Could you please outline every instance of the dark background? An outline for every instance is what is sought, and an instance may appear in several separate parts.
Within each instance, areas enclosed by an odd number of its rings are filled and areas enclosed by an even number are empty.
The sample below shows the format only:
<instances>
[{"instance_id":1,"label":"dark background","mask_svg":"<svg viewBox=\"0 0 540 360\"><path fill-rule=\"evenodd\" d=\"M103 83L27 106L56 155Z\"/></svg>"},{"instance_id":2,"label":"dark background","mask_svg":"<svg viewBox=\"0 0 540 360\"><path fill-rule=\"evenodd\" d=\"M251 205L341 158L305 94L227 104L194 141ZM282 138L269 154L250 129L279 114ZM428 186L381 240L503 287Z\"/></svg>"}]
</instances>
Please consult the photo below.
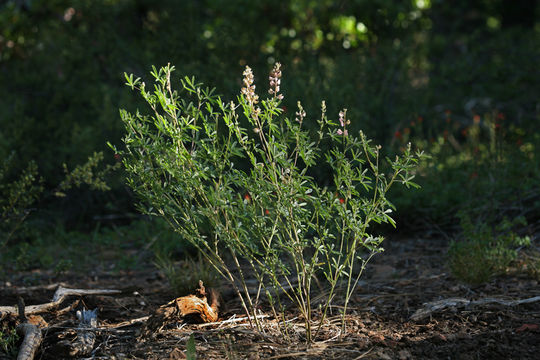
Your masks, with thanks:
<instances>
[{"instance_id":1,"label":"dark background","mask_svg":"<svg viewBox=\"0 0 540 360\"><path fill-rule=\"evenodd\" d=\"M47 0L19 0L0 3L0 160L13 155L1 178L3 197L33 160L43 180L43 193L26 205L25 225L16 230L16 242L49 238L59 230L92 234L101 228L131 223L137 217L133 198L126 188L121 169L107 173L105 180L112 190L103 193L85 185L69 190L64 198L51 195L65 176L62 163L72 169L98 150L105 154L101 167L118 162L106 141L120 145L123 129L118 113L118 108L136 109L144 104L124 84L124 71L148 79L151 66L174 65L178 76L192 75L230 100L239 94L244 65L253 67L260 95L266 90L268 72L276 60L283 64L282 88L287 115L292 116L300 99L314 125L322 99L326 100L330 118L337 118L338 109L347 107L353 132L362 129L391 155L409 141L430 153L431 159L422 164L418 180L423 190L394 193L399 225L413 230L423 226L453 226L458 210L493 214L525 215L529 222L539 220L539 102L540 26L537 0L494 0L456 1L431 0L403 1L380 0L322 1L229 0L199 1L102 0L88 1Z\"/></svg>"}]
</instances>

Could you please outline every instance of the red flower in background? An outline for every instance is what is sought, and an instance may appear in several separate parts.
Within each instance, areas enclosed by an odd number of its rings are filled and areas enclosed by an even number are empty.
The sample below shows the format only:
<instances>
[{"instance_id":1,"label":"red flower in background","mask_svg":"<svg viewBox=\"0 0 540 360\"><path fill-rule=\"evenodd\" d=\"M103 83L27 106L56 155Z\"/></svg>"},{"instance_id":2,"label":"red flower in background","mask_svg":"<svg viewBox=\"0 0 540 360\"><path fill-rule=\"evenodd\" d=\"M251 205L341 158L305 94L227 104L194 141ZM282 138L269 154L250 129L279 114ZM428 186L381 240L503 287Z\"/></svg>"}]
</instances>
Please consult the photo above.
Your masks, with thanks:
<instances>
[{"instance_id":1,"label":"red flower in background","mask_svg":"<svg viewBox=\"0 0 540 360\"><path fill-rule=\"evenodd\" d=\"M402 133L398 130L394 133L394 137L401 140L402 138Z\"/></svg>"},{"instance_id":2,"label":"red flower in background","mask_svg":"<svg viewBox=\"0 0 540 360\"><path fill-rule=\"evenodd\" d=\"M251 200L251 197L249 193L246 193L244 196L244 200L248 202L252 201Z\"/></svg>"},{"instance_id":3,"label":"red flower in background","mask_svg":"<svg viewBox=\"0 0 540 360\"><path fill-rule=\"evenodd\" d=\"M445 109L445 113L446 117L445 119L446 123L450 123L451 121L451 113L452 113L451 111L447 109L446 111Z\"/></svg>"},{"instance_id":4,"label":"red flower in background","mask_svg":"<svg viewBox=\"0 0 540 360\"><path fill-rule=\"evenodd\" d=\"M475 123L476 125L480 123L481 119L480 115L474 115L473 118L474 125Z\"/></svg>"}]
</instances>

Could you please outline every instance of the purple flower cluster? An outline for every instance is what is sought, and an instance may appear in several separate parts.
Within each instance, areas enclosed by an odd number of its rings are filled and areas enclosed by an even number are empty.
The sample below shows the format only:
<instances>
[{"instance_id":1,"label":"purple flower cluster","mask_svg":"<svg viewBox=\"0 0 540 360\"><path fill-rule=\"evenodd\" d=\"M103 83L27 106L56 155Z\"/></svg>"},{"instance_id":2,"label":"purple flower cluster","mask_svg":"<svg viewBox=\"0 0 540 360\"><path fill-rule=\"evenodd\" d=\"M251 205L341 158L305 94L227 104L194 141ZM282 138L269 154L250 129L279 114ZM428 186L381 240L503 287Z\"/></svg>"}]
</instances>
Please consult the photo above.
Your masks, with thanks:
<instances>
[{"instance_id":1,"label":"purple flower cluster","mask_svg":"<svg viewBox=\"0 0 540 360\"><path fill-rule=\"evenodd\" d=\"M346 129L346 125L349 125L351 121L347 120L346 119L346 115L347 109L343 109L343 110L339 112L339 120L341 127L341 128L337 130L337 134L340 135L348 136L348 130Z\"/></svg>"},{"instance_id":2,"label":"purple flower cluster","mask_svg":"<svg viewBox=\"0 0 540 360\"><path fill-rule=\"evenodd\" d=\"M258 95L255 94L255 89L253 72L249 66L246 67L243 73L244 79L243 77L243 82L244 86L241 90L241 92L245 97L247 101L251 107L258 103Z\"/></svg>"},{"instance_id":3,"label":"purple flower cluster","mask_svg":"<svg viewBox=\"0 0 540 360\"><path fill-rule=\"evenodd\" d=\"M295 114L296 116L295 120L301 124L306 115L306 113L302 106L300 102L299 101L297 102L298 110Z\"/></svg>"},{"instance_id":4,"label":"purple flower cluster","mask_svg":"<svg viewBox=\"0 0 540 360\"><path fill-rule=\"evenodd\" d=\"M284 99L282 94L278 94L280 90L280 85L282 72L281 71L281 65L278 61L274 66L269 76L269 82L270 88L268 92L276 98L280 100Z\"/></svg>"}]
</instances>

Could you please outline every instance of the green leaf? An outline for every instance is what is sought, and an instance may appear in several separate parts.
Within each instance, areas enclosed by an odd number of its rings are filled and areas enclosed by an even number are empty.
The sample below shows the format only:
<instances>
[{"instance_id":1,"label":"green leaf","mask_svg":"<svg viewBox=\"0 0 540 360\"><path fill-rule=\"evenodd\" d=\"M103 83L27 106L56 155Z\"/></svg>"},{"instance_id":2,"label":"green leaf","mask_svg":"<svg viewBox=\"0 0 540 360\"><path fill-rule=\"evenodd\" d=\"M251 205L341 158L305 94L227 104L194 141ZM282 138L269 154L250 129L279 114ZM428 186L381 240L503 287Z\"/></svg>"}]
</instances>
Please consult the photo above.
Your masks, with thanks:
<instances>
[{"instance_id":1,"label":"green leaf","mask_svg":"<svg viewBox=\"0 0 540 360\"><path fill-rule=\"evenodd\" d=\"M196 360L197 358L195 341L194 336L195 335L191 334L186 344L186 358L189 360Z\"/></svg>"}]
</instances>

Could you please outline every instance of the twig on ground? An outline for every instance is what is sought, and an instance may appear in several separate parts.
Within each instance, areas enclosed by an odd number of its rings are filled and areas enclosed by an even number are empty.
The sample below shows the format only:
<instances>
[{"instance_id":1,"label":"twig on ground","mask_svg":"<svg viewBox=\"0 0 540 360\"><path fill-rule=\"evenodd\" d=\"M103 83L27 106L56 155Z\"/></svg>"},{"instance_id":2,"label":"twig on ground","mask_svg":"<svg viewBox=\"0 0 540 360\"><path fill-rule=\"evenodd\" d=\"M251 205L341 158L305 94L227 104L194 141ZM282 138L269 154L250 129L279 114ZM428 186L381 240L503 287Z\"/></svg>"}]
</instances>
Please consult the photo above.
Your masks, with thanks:
<instances>
[{"instance_id":1,"label":"twig on ground","mask_svg":"<svg viewBox=\"0 0 540 360\"><path fill-rule=\"evenodd\" d=\"M105 326L101 328L97 328L98 330L102 330L117 329L123 327L130 326L136 323L145 322L151 317L149 316L143 316L145 317L136 318L121 322L117 324L112 324Z\"/></svg>"},{"instance_id":2,"label":"twig on ground","mask_svg":"<svg viewBox=\"0 0 540 360\"><path fill-rule=\"evenodd\" d=\"M240 322L248 320L248 317L245 317L237 318L233 315L232 317L226 320L208 323L199 324L198 327L201 328L211 326L219 325L220 327L223 325L227 324ZM271 315L262 314L261 315L257 315L257 319L261 319L269 317Z\"/></svg>"},{"instance_id":3,"label":"twig on ground","mask_svg":"<svg viewBox=\"0 0 540 360\"><path fill-rule=\"evenodd\" d=\"M371 348L365 352L363 353L359 356L354 359L354 360L358 360L363 358L370 353L373 349L373 347Z\"/></svg>"},{"instance_id":4,"label":"twig on ground","mask_svg":"<svg viewBox=\"0 0 540 360\"><path fill-rule=\"evenodd\" d=\"M289 358L296 357L314 355L319 354L325 349L313 349L315 350L310 350L299 352L281 354L269 357L268 359L276 359Z\"/></svg>"},{"instance_id":5,"label":"twig on ground","mask_svg":"<svg viewBox=\"0 0 540 360\"><path fill-rule=\"evenodd\" d=\"M27 314L32 314L39 313L47 311L52 308L58 306L67 296L76 295L80 296L85 295L92 295L115 294L121 293L121 290L97 289L72 289L66 288L59 286L55 293L51 302L37 305L33 305L26 307L25 312ZM14 315L18 313L17 307L13 306L0 306L0 319L5 314L12 314Z\"/></svg>"},{"instance_id":6,"label":"twig on ground","mask_svg":"<svg viewBox=\"0 0 540 360\"><path fill-rule=\"evenodd\" d=\"M40 285L25 287L7 287L8 290L17 294L23 294L36 291L49 290L51 290L59 287L60 286L65 287L69 286L67 284L63 282L58 282L60 283L56 283L45 285Z\"/></svg>"},{"instance_id":7,"label":"twig on ground","mask_svg":"<svg viewBox=\"0 0 540 360\"><path fill-rule=\"evenodd\" d=\"M410 320L417 321L425 318L436 312L449 308L455 308L478 305L484 305L493 303L505 306L513 306L540 301L540 296L530 298L517 300L507 300L495 298L486 298L472 301L464 298L451 298L425 303L423 308L417 310L410 318Z\"/></svg>"}]
</instances>

